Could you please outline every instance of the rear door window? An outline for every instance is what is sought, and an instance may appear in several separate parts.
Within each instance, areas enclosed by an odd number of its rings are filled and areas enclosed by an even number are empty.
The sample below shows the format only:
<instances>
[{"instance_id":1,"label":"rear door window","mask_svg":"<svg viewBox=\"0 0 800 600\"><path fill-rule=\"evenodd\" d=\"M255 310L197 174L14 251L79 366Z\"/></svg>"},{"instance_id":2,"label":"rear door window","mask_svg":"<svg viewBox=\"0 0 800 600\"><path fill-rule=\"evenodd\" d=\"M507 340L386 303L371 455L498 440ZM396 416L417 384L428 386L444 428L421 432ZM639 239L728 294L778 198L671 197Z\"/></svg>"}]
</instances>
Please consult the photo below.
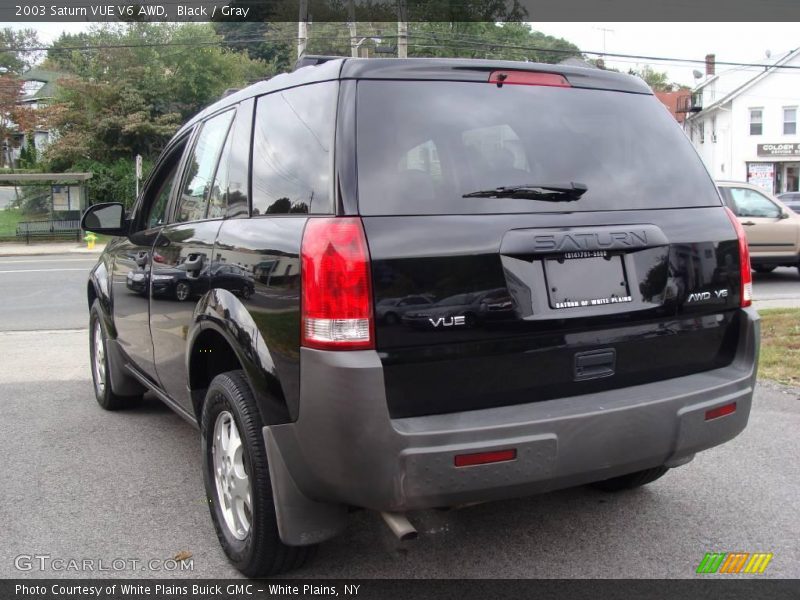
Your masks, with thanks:
<instances>
[{"instance_id":1,"label":"rear door window","mask_svg":"<svg viewBox=\"0 0 800 600\"><path fill-rule=\"evenodd\" d=\"M721 203L712 181L681 128L652 95L597 90L537 86L431 81L358 81L357 134L358 188L360 213L367 215L410 214L454 214L615 210L716 206ZM586 185L589 189L578 201L564 202L502 198L464 198L465 194L507 186L568 185L574 182Z\"/></svg>"}]
</instances>

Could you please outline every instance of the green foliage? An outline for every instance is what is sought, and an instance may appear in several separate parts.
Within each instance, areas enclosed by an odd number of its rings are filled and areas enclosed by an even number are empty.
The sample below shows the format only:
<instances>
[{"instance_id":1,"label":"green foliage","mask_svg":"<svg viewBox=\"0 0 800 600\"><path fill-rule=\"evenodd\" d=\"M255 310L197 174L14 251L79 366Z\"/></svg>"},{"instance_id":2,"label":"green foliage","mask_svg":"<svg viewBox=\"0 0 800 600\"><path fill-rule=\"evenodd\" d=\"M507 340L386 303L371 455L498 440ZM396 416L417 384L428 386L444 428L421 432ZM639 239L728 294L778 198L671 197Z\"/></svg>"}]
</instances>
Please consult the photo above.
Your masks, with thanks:
<instances>
[{"instance_id":1,"label":"green foliage","mask_svg":"<svg viewBox=\"0 0 800 600\"><path fill-rule=\"evenodd\" d=\"M45 157L53 170L70 170L81 161L94 161L109 165L120 159L128 159L138 153L153 159L183 121L218 99L226 89L240 86L265 74L266 64L219 46L220 38L208 23L169 24L137 23L117 25L100 25L80 34L64 34L48 52L47 66L71 75L59 81L57 98L49 108L49 126L58 132L59 137L48 149ZM84 51L64 50L74 46L107 46Z\"/></svg>"},{"instance_id":2,"label":"green foliage","mask_svg":"<svg viewBox=\"0 0 800 600\"><path fill-rule=\"evenodd\" d=\"M571 56L580 56L579 48L570 42L535 31L526 23L516 22L497 24L490 22L421 22L409 24L409 56L481 58L526 61L549 63L557 63Z\"/></svg>"},{"instance_id":3,"label":"green foliage","mask_svg":"<svg viewBox=\"0 0 800 600\"><path fill-rule=\"evenodd\" d=\"M40 57L37 52L24 51L40 45L37 32L32 29L13 29L8 26L0 30L0 47L7 48L20 49L20 52L8 51L0 52L0 72L8 72L19 75L30 68Z\"/></svg>"},{"instance_id":4,"label":"green foliage","mask_svg":"<svg viewBox=\"0 0 800 600\"><path fill-rule=\"evenodd\" d=\"M669 82L668 76L666 72L660 72L655 70L647 64L642 69L630 69L628 73L639 77L645 81L654 91L673 91L681 88L679 85Z\"/></svg>"},{"instance_id":5,"label":"green foliage","mask_svg":"<svg viewBox=\"0 0 800 600\"><path fill-rule=\"evenodd\" d=\"M38 151L36 147L33 132L29 132L27 135L27 143L20 149L19 162L19 167L22 169L36 169L38 162Z\"/></svg>"},{"instance_id":6,"label":"green foliage","mask_svg":"<svg viewBox=\"0 0 800 600\"><path fill-rule=\"evenodd\" d=\"M93 177L87 182L88 192L88 204L94 204L102 202L122 202L128 209L132 206L136 198L135 163L134 158L121 158L113 161L100 161L85 159L76 162L71 170L79 172L93 172ZM145 177L153 165L153 161L145 160L143 164L143 173Z\"/></svg>"}]
</instances>

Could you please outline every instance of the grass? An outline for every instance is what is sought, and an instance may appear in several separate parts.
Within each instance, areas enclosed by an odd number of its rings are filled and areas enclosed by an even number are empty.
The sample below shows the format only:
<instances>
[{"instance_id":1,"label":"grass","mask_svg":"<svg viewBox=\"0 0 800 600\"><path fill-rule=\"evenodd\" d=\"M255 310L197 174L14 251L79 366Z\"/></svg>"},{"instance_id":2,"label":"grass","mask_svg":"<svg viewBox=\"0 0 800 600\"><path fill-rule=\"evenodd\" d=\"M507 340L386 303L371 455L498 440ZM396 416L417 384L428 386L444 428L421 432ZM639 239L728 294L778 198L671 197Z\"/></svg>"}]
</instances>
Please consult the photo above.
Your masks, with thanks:
<instances>
[{"instance_id":1,"label":"grass","mask_svg":"<svg viewBox=\"0 0 800 600\"><path fill-rule=\"evenodd\" d=\"M800 309L768 309L759 311L762 318L761 325L761 354L759 364L759 376L789 385L800 386Z\"/></svg>"},{"instance_id":2,"label":"grass","mask_svg":"<svg viewBox=\"0 0 800 600\"><path fill-rule=\"evenodd\" d=\"M14 236L16 233L16 227L18 222L26 219L22 214L21 209L8 208L4 210L0 210L0 237L5 236Z\"/></svg>"}]
</instances>

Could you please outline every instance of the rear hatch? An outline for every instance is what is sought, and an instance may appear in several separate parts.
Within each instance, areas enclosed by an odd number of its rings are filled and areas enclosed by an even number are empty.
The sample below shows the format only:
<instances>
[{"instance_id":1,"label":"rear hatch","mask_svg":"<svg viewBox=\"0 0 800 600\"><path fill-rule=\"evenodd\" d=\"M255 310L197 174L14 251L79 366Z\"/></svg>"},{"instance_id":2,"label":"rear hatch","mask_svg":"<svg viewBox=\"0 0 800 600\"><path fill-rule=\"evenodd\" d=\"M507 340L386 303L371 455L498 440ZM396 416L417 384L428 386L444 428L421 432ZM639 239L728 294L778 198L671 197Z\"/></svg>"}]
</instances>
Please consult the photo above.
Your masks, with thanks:
<instances>
[{"instance_id":1,"label":"rear hatch","mask_svg":"<svg viewBox=\"0 0 800 600\"><path fill-rule=\"evenodd\" d=\"M470 410L546 400L653 381L721 367L732 361L738 339L739 253L736 233L721 204L716 188L678 124L650 93L572 87L568 78L554 75L540 79L506 70L498 86L498 73L483 72L481 81L359 80L357 86L358 205L369 247L376 312L375 341L383 364L390 413L395 418Z\"/></svg>"}]
</instances>

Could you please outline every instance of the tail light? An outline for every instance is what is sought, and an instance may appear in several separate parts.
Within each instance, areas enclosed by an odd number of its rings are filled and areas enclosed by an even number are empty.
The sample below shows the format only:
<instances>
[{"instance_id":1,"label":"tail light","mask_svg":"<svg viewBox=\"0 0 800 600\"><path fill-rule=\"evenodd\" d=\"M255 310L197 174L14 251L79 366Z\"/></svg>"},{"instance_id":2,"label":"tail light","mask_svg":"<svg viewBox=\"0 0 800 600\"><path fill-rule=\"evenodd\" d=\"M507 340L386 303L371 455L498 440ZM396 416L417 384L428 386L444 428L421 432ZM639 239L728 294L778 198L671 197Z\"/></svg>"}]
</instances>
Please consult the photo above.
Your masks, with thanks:
<instances>
[{"instance_id":1,"label":"tail light","mask_svg":"<svg viewBox=\"0 0 800 600\"><path fill-rule=\"evenodd\" d=\"M374 343L369 258L365 236L361 221L357 218L310 218L307 223L303 237L301 253L302 269L302 296L301 345L311 348L343 350L374 348Z\"/></svg>"},{"instance_id":2,"label":"tail light","mask_svg":"<svg viewBox=\"0 0 800 600\"><path fill-rule=\"evenodd\" d=\"M506 70L500 71L492 71L487 82L497 84L499 87L505 84L514 85L526 85L556 87L571 87L570 83L563 75L554 73Z\"/></svg>"},{"instance_id":3,"label":"tail light","mask_svg":"<svg viewBox=\"0 0 800 600\"><path fill-rule=\"evenodd\" d=\"M739 250L740 276L740 307L746 307L751 306L752 302L752 275L748 245L744 229L733 212L728 207L724 207L736 231L738 240Z\"/></svg>"}]
</instances>

